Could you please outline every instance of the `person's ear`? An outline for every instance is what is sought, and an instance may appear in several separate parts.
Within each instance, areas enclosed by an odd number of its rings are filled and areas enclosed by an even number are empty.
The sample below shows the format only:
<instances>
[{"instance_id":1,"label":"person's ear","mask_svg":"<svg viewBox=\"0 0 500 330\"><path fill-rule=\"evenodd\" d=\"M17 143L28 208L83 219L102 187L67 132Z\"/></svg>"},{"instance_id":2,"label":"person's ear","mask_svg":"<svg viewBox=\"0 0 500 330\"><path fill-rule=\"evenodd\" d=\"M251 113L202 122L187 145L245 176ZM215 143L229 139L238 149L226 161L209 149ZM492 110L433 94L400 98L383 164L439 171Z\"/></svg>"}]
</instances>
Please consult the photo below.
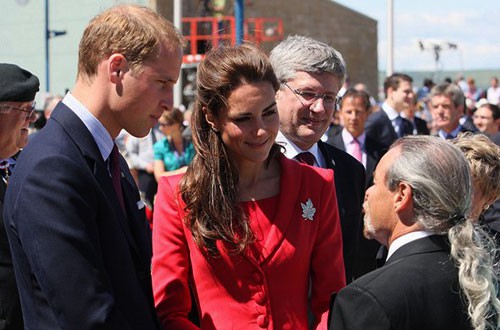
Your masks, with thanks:
<instances>
[{"instance_id":1,"label":"person's ear","mask_svg":"<svg viewBox=\"0 0 500 330\"><path fill-rule=\"evenodd\" d=\"M397 213L399 218L401 222L407 225L412 225L414 221L413 216L413 194L411 186L405 182L400 182L396 191L393 198L395 212Z\"/></svg>"},{"instance_id":2,"label":"person's ear","mask_svg":"<svg viewBox=\"0 0 500 330\"><path fill-rule=\"evenodd\" d=\"M109 57L108 62L108 74L110 78L109 79L111 82L116 83L122 80L123 78L124 73L128 71L128 64L126 58L121 54L113 54Z\"/></svg>"},{"instance_id":3,"label":"person's ear","mask_svg":"<svg viewBox=\"0 0 500 330\"><path fill-rule=\"evenodd\" d=\"M213 114L210 113L206 107L202 107L202 110L204 114L205 118L205 119L211 128L214 132L218 132L217 126Z\"/></svg>"}]
</instances>

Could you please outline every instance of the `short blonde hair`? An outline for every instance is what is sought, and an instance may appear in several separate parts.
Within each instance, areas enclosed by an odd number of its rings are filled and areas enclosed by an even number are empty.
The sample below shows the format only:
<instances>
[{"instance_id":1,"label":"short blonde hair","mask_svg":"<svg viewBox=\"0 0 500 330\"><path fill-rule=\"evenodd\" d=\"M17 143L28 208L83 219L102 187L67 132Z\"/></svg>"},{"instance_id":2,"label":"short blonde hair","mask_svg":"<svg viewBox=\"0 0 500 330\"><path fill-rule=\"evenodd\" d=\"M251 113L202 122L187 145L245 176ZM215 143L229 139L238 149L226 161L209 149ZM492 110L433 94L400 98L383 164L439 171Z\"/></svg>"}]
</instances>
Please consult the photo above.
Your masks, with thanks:
<instances>
[{"instance_id":1,"label":"short blonde hair","mask_svg":"<svg viewBox=\"0 0 500 330\"><path fill-rule=\"evenodd\" d=\"M84 32L79 45L78 76L85 76L90 78L96 75L98 64L104 59L116 52L124 55L133 71L141 67L142 63L157 55L161 44L166 43L173 48L182 46L182 37L170 22L149 8L136 5L128 4L113 7L103 12L91 20Z\"/></svg>"}]
</instances>

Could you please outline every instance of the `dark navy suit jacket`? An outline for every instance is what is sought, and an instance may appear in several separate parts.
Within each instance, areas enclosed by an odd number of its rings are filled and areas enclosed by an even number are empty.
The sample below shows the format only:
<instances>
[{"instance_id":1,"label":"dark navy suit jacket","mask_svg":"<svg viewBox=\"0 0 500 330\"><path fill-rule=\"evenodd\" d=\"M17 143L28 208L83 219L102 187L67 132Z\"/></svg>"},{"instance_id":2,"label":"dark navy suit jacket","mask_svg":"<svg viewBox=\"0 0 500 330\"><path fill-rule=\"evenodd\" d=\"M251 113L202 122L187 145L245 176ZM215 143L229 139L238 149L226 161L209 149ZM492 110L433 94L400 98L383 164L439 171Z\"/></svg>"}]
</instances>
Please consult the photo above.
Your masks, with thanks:
<instances>
[{"instance_id":1,"label":"dark navy suit jacket","mask_svg":"<svg viewBox=\"0 0 500 330\"><path fill-rule=\"evenodd\" d=\"M5 201L5 223L10 243L23 311L26 329L158 329L159 325L154 309L150 272L151 244L144 212L137 188L123 158L121 158L121 182L126 208L126 215L118 202L107 167L92 136L80 119L61 102L56 108L47 124L22 152L10 181Z\"/></svg>"},{"instance_id":2,"label":"dark navy suit jacket","mask_svg":"<svg viewBox=\"0 0 500 330\"><path fill-rule=\"evenodd\" d=\"M20 302L14 272L10 250L3 218L3 206L4 198L7 186L0 177L0 330L20 330L24 329Z\"/></svg>"},{"instance_id":3,"label":"dark navy suit jacket","mask_svg":"<svg viewBox=\"0 0 500 330\"><path fill-rule=\"evenodd\" d=\"M461 293L458 281L458 271L454 263L450 258L450 247L445 237L434 235L415 240L401 247L389 258L384 266L360 278L340 291L335 299L333 309L330 314L329 330L356 330L361 329L380 330L384 329L419 330L436 330L449 329L460 330L471 329L466 311L465 302L461 297Z\"/></svg>"},{"instance_id":4,"label":"dark navy suit jacket","mask_svg":"<svg viewBox=\"0 0 500 330\"><path fill-rule=\"evenodd\" d=\"M384 148L386 152L389 147L398 137L395 131L391 121L383 109L380 110L371 114L368 118L365 124L365 131L367 136L381 144ZM412 135L413 131L413 126L411 122L404 118L402 118L404 127L403 131L403 135Z\"/></svg>"},{"instance_id":5,"label":"dark navy suit jacket","mask_svg":"<svg viewBox=\"0 0 500 330\"><path fill-rule=\"evenodd\" d=\"M364 200L365 186L365 173L363 165L347 153L329 144L319 141L318 147L326 162L326 167L334 170L334 177L340 218L343 243L343 252L346 274L346 279L349 284L356 276L355 269L355 264L357 259L356 255L358 248L359 234L363 227L362 216L362 205Z\"/></svg>"},{"instance_id":6,"label":"dark navy suit jacket","mask_svg":"<svg viewBox=\"0 0 500 330\"><path fill-rule=\"evenodd\" d=\"M369 240L364 237L363 232L363 223L361 222L358 234L356 250L352 263L352 270L353 278L357 278L377 268L376 259L377 253L380 247L380 243L375 240ZM366 186L367 188L373 184L373 173L378 163L384 152L384 148L376 141L366 136L364 148L367 155L366 178ZM329 137L328 143L342 150L346 150L342 137L341 131L337 134Z\"/></svg>"}]
</instances>

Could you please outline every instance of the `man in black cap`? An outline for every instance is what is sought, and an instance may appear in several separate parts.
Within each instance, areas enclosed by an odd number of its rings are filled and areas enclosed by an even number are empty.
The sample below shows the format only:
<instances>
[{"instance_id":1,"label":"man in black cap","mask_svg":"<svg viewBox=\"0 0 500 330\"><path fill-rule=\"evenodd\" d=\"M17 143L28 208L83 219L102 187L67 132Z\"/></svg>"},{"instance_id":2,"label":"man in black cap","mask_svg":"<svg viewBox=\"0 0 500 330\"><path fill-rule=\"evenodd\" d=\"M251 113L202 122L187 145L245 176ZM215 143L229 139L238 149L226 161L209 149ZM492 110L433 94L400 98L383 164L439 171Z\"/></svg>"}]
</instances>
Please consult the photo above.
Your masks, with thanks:
<instances>
[{"instance_id":1,"label":"man in black cap","mask_svg":"<svg viewBox=\"0 0 500 330\"><path fill-rule=\"evenodd\" d=\"M28 138L28 126L35 120L34 111L35 107L34 102L35 95L39 89L39 79L29 72L13 64L0 63L0 172L1 176L0 185L0 303L0 330L9 329L23 329L23 322L21 310L9 246L4 225L3 214L3 205L4 197L10 172L10 166L13 161L11 157L27 144Z\"/></svg>"}]
</instances>

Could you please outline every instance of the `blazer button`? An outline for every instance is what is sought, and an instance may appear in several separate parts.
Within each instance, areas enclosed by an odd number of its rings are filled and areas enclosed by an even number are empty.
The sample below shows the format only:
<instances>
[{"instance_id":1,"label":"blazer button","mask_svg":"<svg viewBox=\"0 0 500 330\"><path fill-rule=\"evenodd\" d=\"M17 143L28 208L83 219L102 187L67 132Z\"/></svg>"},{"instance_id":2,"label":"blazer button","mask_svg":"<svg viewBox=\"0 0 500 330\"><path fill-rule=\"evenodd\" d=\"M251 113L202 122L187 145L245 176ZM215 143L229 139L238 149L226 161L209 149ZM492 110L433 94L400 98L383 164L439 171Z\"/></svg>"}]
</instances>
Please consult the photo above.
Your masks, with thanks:
<instances>
[{"instance_id":1,"label":"blazer button","mask_svg":"<svg viewBox=\"0 0 500 330\"><path fill-rule=\"evenodd\" d=\"M259 315L257 318L257 325L261 328L267 328L269 324L269 320L267 316L268 315Z\"/></svg>"},{"instance_id":2,"label":"blazer button","mask_svg":"<svg viewBox=\"0 0 500 330\"><path fill-rule=\"evenodd\" d=\"M254 295L254 299L257 304L263 306L266 304L267 297L265 293L263 292L258 292Z\"/></svg>"}]
</instances>

